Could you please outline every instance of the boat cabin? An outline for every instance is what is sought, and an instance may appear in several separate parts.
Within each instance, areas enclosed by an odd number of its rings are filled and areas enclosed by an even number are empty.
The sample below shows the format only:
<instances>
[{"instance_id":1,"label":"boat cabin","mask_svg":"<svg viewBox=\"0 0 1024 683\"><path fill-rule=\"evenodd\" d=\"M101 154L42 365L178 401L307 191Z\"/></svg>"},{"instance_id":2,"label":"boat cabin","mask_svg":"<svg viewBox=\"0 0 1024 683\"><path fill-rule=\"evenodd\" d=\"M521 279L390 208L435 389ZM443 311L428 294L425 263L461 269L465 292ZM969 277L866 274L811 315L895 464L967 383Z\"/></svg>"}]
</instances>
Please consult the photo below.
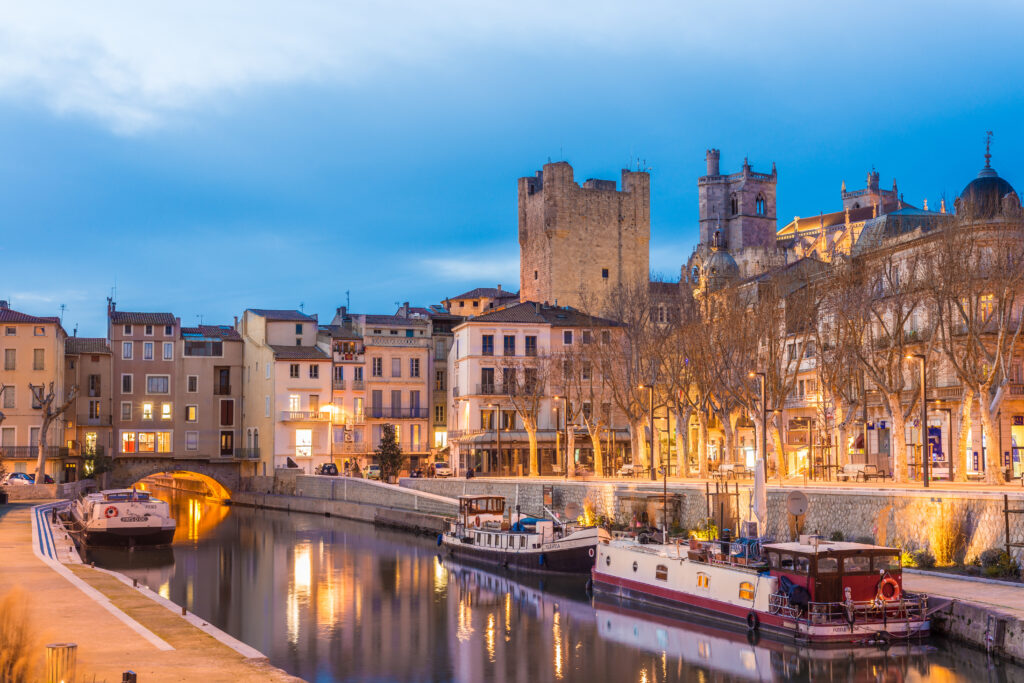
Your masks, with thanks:
<instances>
[{"instance_id":1,"label":"boat cabin","mask_svg":"<svg viewBox=\"0 0 1024 683\"><path fill-rule=\"evenodd\" d=\"M459 515L465 527L479 527L485 524L492 523L501 524L504 520L505 498L500 496L472 495L458 497L459 505Z\"/></svg>"},{"instance_id":2,"label":"boat cabin","mask_svg":"<svg viewBox=\"0 0 1024 683\"><path fill-rule=\"evenodd\" d=\"M775 543L763 545L772 576L785 577L793 583L806 588L813 602L825 603L845 601L847 587L851 592L850 598L857 602L874 600L884 579L892 578L902 591L902 573L900 553L898 549L887 547L846 542L832 542L802 538L800 542Z\"/></svg>"},{"instance_id":3,"label":"boat cabin","mask_svg":"<svg viewBox=\"0 0 1024 683\"><path fill-rule=\"evenodd\" d=\"M148 502L150 499L150 495L148 492L132 489L124 489L122 490L110 490L102 492L103 502Z\"/></svg>"}]
</instances>

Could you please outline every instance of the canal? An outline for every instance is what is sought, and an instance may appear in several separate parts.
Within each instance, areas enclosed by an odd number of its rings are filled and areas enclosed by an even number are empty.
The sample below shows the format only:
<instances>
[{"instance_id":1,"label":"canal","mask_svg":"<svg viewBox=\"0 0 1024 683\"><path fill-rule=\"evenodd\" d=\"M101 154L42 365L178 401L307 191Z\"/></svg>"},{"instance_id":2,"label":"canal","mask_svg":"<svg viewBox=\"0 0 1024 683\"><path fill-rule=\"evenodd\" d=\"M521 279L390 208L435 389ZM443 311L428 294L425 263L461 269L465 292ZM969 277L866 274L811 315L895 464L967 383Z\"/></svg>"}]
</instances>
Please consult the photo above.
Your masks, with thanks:
<instances>
[{"instance_id":1,"label":"canal","mask_svg":"<svg viewBox=\"0 0 1024 683\"><path fill-rule=\"evenodd\" d=\"M439 558L434 540L336 518L225 506L196 495L159 487L150 490L173 505L178 525L174 545L163 550L90 550L87 558L138 580L267 655L273 664L309 681L586 681L702 681L918 681L1024 681L1024 668L987 661L985 654L936 639L911 646L813 651L764 639L752 645L744 634L652 617L619 604L587 599L584 578L551 580L484 570Z\"/></svg>"}]
</instances>

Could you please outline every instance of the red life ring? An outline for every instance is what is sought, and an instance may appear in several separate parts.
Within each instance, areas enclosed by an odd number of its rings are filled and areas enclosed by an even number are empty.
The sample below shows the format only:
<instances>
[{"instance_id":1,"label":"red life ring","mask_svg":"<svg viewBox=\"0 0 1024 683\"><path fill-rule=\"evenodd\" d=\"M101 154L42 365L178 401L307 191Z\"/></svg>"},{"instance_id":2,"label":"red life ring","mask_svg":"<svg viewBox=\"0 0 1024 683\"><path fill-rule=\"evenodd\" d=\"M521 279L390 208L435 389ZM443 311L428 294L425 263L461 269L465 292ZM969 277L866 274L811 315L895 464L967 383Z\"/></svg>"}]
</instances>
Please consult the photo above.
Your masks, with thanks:
<instances>
[{"instance_id":1,"label":"red life ring","mask_svg":"<svg viewBox=\"0 0 1024 683\"><path fill-rule=\"evenodd\" d=\"M479 528L481 524L481 520L479 514L475 519L475 525L478 529Z\"/></svg>"},{"instance_id":2,"label":"red life ring","mask_svg":"<svg viewBox=\"0 0 1024 683\"><path fill-rule=\"evenodd\" d=\"M595 552L594 548L590 548L588 551L588 553L589 557L593 558L595 556Z\"/></svg>"},{"instance_id":3,"label":"red life ring","mask_svg":"<svg viewBox=\"0 0 1024 683\"><path fill-rule=\"evenodd\" d=\"M104 514L106 518L110 518L118 516L118 509L114 506L108 506L105 510Z\"/></svg>"},{"instance_id":4,"label":"red life ring","mask_svg":"<svg viewBox=\"0 0 1024 683\"><path fill-rule=\"evenodd\" d=\"M889 602L899 600L901 595L901 589L899 583L892 576L887 576L880 582L876 597L881 600ZM886 594L886 587L890 587L890 591L889 595Z\"/></svg>"}]
</instances>

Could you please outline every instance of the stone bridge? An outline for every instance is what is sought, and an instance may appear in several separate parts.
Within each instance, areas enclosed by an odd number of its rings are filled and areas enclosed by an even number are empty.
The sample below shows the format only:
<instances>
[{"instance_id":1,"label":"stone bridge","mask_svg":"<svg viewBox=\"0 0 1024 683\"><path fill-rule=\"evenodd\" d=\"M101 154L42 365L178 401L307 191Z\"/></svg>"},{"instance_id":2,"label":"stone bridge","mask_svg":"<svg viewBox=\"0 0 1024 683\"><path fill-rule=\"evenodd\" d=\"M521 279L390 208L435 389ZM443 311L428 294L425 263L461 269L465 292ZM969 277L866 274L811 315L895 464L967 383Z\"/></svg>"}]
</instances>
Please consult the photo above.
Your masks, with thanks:
<instances>
[{"instance_id":1,"label":"stone bridge","mask_svg":"<svg viewBox=\"0 0 1024 683\"><path fill-rule=\"evenodd\" d=\"M142 456L138 455L120 455L113 459L113 467L108 476L108 485L113 488L126 488L148 476L161 473L173 474L178 472L199 475L217 494L226 498L239 489L240 481L243 477L252 475L254 466L251 462L232 459Z\"/></svg>"}]
</instances>

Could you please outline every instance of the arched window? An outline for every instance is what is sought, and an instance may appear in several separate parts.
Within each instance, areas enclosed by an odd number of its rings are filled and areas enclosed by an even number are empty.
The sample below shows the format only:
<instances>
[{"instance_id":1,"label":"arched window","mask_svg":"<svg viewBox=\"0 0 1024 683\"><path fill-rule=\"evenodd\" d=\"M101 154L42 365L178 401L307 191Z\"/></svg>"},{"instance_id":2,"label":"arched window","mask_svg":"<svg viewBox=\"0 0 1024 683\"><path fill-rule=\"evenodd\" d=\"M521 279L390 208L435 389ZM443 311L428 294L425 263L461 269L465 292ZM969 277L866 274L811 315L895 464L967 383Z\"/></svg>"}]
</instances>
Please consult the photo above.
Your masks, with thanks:
<instances>
[{"instance_id":1,"label":"arched window","mask_svg":"<svg viewBox=\"0 0 1024 683\"><path fill-rule=\"evenodd\" d=\"M756 211L757 215L762 216L766 216L766 201L763 195L759 194L756 199Z\"/></svg>"},{"instance_id":2,"label":"arched window","mask_svg":"<svg viewBox=\"0 0 1024 683\"><path fill-rule=\"evenodd\" d=\"M253 429L253 449L259 449L259 436L258 429Z\"/></svg>"},{"instance_id":3,"label":"arched window","mask_svg":"<svg viewBox=\"0 0 1024 683\"><path fill-rule=\"evenodd\" d=\"M736 194L732 194L730 198L730 206L732 215L737 215L739 212L739 203L738 198Z\"/></svg>"}]
</instances>

